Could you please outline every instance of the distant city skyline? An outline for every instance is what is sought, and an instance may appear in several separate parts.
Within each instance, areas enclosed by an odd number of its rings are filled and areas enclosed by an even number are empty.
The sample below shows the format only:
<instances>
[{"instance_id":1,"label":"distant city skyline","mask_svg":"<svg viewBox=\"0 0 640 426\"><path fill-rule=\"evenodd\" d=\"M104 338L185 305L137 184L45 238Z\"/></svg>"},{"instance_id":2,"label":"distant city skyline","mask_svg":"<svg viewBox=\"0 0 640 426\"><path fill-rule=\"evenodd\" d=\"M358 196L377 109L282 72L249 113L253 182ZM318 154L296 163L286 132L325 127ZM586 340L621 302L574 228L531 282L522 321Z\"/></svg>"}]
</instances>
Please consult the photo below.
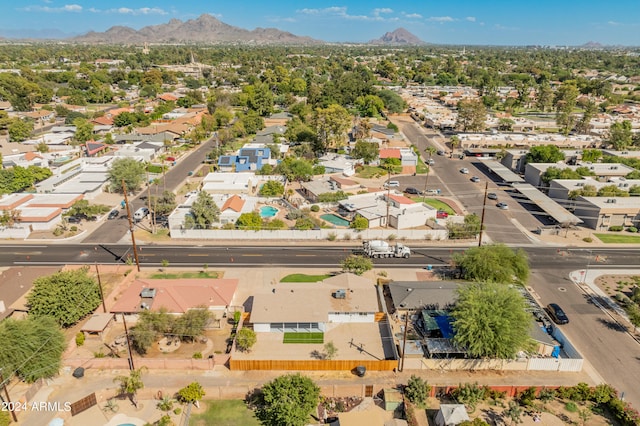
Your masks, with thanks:
<instances>
[{"instance_id":1,"label":"distant city skyline","mask_svg":"<svg viewBox=\"0 0 640 426\"><path fill-rule=\"evenodd\" d=\"M403 0L391 1L338 0L331 1L282 0L277 2L249 1L225 2L205 2L201 0L183 0L179 2L167 0L116 0L101 3L87 0L21 0L17 2L3 1L0 5L0 36L12 38L34 37L39 38L60 38L83 34L91 30L102 32L113 26L127 26L137 30L145 26L163 24L171 19L190 20L206 12L227 24L249 30L270 27L329 42L364 42L381 37L384 33L403 27L425 42L439 44L478 45L533 45L576 46L592 41L607 45L640 46L640 0L620 0L614 3L591 0L568 0L561 2L546 0L527 2L508 0L451 0L447 2L430 0L420 2Z\"/></svg>"}]
</instances>

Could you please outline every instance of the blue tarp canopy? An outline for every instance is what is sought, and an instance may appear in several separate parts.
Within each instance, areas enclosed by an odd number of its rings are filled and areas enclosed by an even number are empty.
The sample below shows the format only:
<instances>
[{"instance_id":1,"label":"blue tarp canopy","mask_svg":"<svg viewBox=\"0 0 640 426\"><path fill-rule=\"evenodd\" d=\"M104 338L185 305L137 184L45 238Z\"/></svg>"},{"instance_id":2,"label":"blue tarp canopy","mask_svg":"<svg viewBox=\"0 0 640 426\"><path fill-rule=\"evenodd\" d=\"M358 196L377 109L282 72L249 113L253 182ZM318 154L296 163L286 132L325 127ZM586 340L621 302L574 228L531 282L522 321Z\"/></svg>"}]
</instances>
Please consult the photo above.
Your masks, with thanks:
<instances>
[{"instance_id":1,"label":"blue tarp canopy","mask_svg":"<svg viewBox=\"0 0 640 426\"><path fill-rule=\"evenodd\" d=\"M447 316L436 316L434 318L442 334L443 338L449 339L453 337L454 333L453 327L451 323L451 317Z\"/></svg>"}]
</instances>

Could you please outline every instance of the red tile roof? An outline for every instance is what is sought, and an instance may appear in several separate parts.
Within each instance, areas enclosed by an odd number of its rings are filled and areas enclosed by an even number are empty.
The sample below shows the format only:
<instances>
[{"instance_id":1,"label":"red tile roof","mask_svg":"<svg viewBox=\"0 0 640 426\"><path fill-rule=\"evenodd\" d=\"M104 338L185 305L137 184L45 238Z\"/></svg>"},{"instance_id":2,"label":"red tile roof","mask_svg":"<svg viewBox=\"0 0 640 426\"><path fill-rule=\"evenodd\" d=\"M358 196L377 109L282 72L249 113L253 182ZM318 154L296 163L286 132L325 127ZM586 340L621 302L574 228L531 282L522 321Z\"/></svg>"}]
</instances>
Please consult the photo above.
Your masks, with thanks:
<instances>
[{"instance_id":1,"label":"red tile roof","mask_svg":"<svg viewBox=\"0 0 640 426\"><path fill-rule=\"evenodd\" d=\"M398 195L390 194L389 197L392 200L400 204L415 204L415 202L409 198L401 195Z\"/></svg>"},{"instance_id":2,"label":"red tile roof","mask_svg":"<svg viewBox=\"0 0 640 426\"><path fill-rule=\"evenodd\" d=\"M231 304L238 285L238 279L137 279L120 296L117 303L109 310L114 313L133 313L141 311L141 299L140 294L143 289L156 288L156 295L149 307L153 312L165 307L169 313L183 313L190 309L200 306L213 307L227 307Z\"/></svg>"},{"instance_id":3,"label":"red tile roof","mask_svg":"<svg viewBox=\"0 0 640 426\"><path fill-rule=\"evenodd\" d=\"M400 159L401 157L400 150L398 149L387 148L385 149L380 149L379 152L379 158L381 159L392 158L396 158Z\"/></svg>"},{"instance_id":4,"label":"red tile roof","mask_svg":"<svg viewBox=\"0 0 640 426\"><path fill-rule=\"evenodd\" d=\"M242 198L237 195L233 195L225 201L224 205L222 207L221 211L225 211L227 209L231 209L237 212L241 212L242 208L243 207L245 202Z\"/></svg>"}]
</instances>

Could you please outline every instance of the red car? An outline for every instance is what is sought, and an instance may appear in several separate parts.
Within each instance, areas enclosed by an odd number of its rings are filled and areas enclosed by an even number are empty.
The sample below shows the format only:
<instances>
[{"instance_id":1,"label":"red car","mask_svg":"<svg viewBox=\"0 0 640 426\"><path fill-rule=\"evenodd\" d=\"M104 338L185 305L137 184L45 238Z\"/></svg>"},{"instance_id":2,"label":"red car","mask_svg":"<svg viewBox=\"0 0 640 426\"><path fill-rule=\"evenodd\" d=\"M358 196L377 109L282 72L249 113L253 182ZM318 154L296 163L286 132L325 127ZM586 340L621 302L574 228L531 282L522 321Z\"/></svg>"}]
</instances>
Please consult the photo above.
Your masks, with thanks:
<instances>
[{"instance_id":1,"label":"red car","mask_svg":"<svg viewBox=\"0 0 640 426\"><path fill-rule=\"evenodd\" d=\"M439 219L443 219L448 218L448 213L444 211L438 211L436 217Z\"/></svg>"}]
</instances>

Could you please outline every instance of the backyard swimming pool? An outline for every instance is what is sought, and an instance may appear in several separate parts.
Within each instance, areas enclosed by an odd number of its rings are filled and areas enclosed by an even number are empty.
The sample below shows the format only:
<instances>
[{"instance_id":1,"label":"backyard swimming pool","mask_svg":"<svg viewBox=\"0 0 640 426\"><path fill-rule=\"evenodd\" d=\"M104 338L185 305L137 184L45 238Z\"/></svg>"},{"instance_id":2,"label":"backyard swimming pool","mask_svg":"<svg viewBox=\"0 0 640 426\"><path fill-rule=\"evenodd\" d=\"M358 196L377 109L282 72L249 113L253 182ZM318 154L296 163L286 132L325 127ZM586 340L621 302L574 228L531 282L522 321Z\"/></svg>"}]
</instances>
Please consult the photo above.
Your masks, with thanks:
<instances>
[{"instance_id":1,"label":"backyard swimming pool","mask_svg":"<svg viewBox=\"0 0 640 426\"><path fill-rule=\"evenodd\" d=\"M320 216L320 218L337 226L348 227L350 223L349 221L342 218L336 215L332 214L325 214Z\"/></svg>"},{"instance_id":2,"label":"backyard swimming pool","mask_svg":"<svg viewBox=\"0 0 640 426\"><path fill-rule=\"evenodd\" d=\"M259 209L260 211L260 216L263 218L268 218L273 217L277 214L279 210L277 208L270 206L264 206Z\"/></svg>"}]
</instances>

